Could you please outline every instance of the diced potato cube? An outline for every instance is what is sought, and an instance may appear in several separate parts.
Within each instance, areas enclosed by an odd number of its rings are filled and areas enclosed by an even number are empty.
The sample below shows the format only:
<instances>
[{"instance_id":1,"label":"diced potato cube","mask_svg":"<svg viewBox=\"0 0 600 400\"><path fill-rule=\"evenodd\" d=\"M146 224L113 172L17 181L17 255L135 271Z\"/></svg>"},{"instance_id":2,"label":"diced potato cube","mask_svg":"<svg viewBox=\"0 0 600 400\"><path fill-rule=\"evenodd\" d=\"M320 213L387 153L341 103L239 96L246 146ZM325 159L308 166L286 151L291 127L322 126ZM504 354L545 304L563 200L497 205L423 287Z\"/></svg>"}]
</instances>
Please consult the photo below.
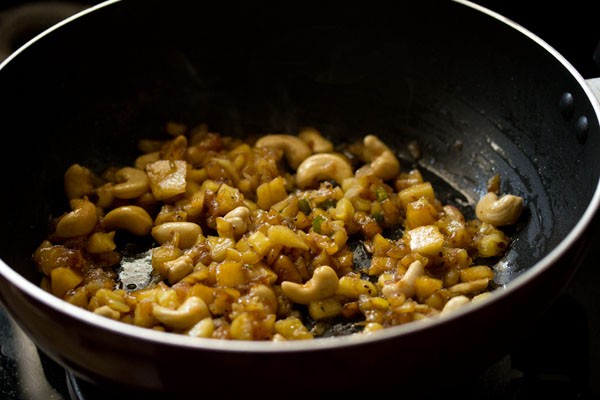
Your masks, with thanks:
<instances>
[{"instance_id":1,"label":"diced potato cube","mask_svg":"<svg viewBox=\"0 0 600 400\"><path fill-rule=\"evenodd\" d=\"M233 239L224 237L212 236L207 236L207 242L211 250L211 258L215 261L220 262L224 260L227 254L228 249L234 247L235 243Z\"/></svg>"},{"instance_id":2,"label":"diced potato cube","mask_svg":"<svg viewBox=\"0 0 600 400\"><path fill-rule=\"evenodd\" d=\"M433 188L430 182L426 182L410 186L402 190L398 194L398 199L405 210L409 203L416 201L422 197L426 198L429 203L433 203L435 199L435 196Z\"/></svg>"},{"instance_id":3,"label":"diced potato cube","mask_svg":"<svg viewBox=\"0 0 600 400\"><path fill-rule=\"evenodd\" d=\"M339 220L346 221L351 221L354 213L354 208L351 201L345 197L339 200L338 200L335 211L335 218Z\"/></svg>"},{"instance_id":4,"label":"diced potato cube","mask_svg":"<svg viewBox=\"0 0 600 400\"><path fill-rule=\"evenodd\" d=\"M241 285L247 283L247 275L241 262L233 261L223 261L217 268L216 275L217 285L220 286L233 287Z\"/></svg>"},{"instance_id":5,"label":"diced potato cube","mask_svg":"<svg viewBox=\"0 0 600 400\"><path fill-rule=\"evenodd\" d=\"M443 284L442 280L423 275L417 278L415 282L415 293L418 299L426 299L434 293L442 288Z\"/></svg>"},{"instance_id":6,"label":"diced potato cube","mask_svg":"<svg viewBox=\"0 0 600 400\"><path fill-rule=\"evenodd\" d=\"M327 298L327 299L315 301L311 301L308 306L309 314L314 320L316 320L333 317L340 314L342 310L342 306L340 301L335 298Z\"/></svg>"},{"instance_id":7,"label":"diced potato cube","mask_svg":"<svg viewBox=\"0 0 600 400\"><path fill-rule=\"evenodd\" d=\"M185 192L186 186L187 162L182 160L159 160L146 165L146 172L149 178L151 191L157 200L164 200Z\"/></svg>"},{"instance_id":8,"label":"diced potato cube","mask_svg":"<svg viewBox=\"0 0 600 400\"><path fill-rule=\"evenodd\" d=\"M398 264L398 259L390 257L384 256L373 256L371 262L371 263L368 269L368 274L372 276L377 276L387 271L394 271Z\"/></svg>"},{"instance_id":9,"label":"diced potato cube","mask_svg":"<svg viewBox=\"0 0 600 400\"><path fill-rule=\"evenodd\" d=\"M261 257L267 254L271 247L271 243L268 237L261 232L260 231L256 231L248 237L248 243L257 254Z\"/></svg>"},{"instance_id":10,"label":"diced potato cube","mask_svg":"<svg viewBox=\"0 0 600 400\"><path fill-rule=\"evenodd\" d=\"M442 249L444 242L444 236L435 225L427 225L425 226L421 226L410 230L406 233L409 239L410 246L411 250L425 256L430 256L437 255Z\"/></svg>"},{"instance_id":11,"label":"diced potato cube","mask_svg":"<svg viewBox=\"0 0 600 400\"><path fill-rule=\"evenodd\" d=\"M205 285L201 283L197 283L192 286L190 293L191 296L196 296L200 298L207 304L213 303L214 297L214 289L209 286Z\"/></svg>"},{"instance_id":12,"label":"diced potato cube","mask_svg":"<svg viewBox=\"0 0 600 400\"><path fill-rule=\"evenodd\" d=\"M502 231L495 230L491 232L491 233L481 237L477 243L477 249L481 257L492 257L497 256L503 253L506 249L508 245L508 240Z\"/></svg>"},{"instance_id":13,"label":"diced potato cube","mask_svg":"<svg viewBox=\"0 0 600 400\"><path fill-rule=\"evenodd\" d=\"M468 282L477 280L482 279L493 279L494 275L493 271L490 267L483 265L477 265L479 266L474 266L460 271L460 280L463 282Z\"/></svg>"},{"instance_id":14,"label":"diced potato cube","mask_svg":"<svg viewBox=\"0 0 600 400\"><path fill-rule=\"evenodd\" d=\"M350 276L343 276L339 281L339 285L336 294L349 298L354 299L358 299L362 295L375 296L378 292L376 285L369 281L358 277Z\"/></svg>"},{"instance_id":15,"label":"diced potato cube","mask_svg":"<svg viewBox=\"0 0 600 400\"><path fill-rule=\"evenodd\" d=\"M230 186L226 184L222 184L219 188L216 195L216 202L218 205L217 213L220 215L224 215L231 211L237 207L243 205L244 198L241 192L236 188Z\"/></svg>"},{"instance_id":16,"label":"diced potato cube","mask_svg":"<svg viewBox=\"0 0 600 400\"><path fill-rule=\"evenodd\" d=\"M77 272L67 267L59 267L51 270L51 290L54 295L61 298L70 290L75 288L83 281L83 277Z\"/></svg>"},{"instance_id":17,"label":"diced potato cube","mask_svg":"<svg viewBox=\"0 0 600 400\"><path fill-rule=\"evenodd\" d=\"M373 256L383 256L387 255L387 253L392 247L392 242L388 239L383 236L379 233L378 233L373 236L372 242L373 246Z\"/></svg>"},{"instance_id":18,"label":"diced potato cube","mask_svg":"<svg viewBox=\"0 0 600 400\"><path fill-rule=\"evenodd\" d=\"M274 225L269 227L268 232L268 238L272 244L279 244L288 247L294 248L298 248L304 250L308 250L308 246L304 240L296 233L288 227L281 225Z\"/></svg>"},{"instance_id":19,"label":"diced potato cube","mask_svg":"<svg viewBox=\"0 0 600 400\"><path fill-rule=\"evenodd\" d=\"M257 203L258 207L264 210L268 210L272 205L286 198L288 194L285 187L286 185L286 180L280 176L273 179L272 181L261 184L257 189Z\"/></svg>"},{"instance_id":20,"label":"diced potato cube","mask_svg":"<svg viewBox=\"0 0 600 400\"><path fill-rule=\"evenodd\" d=\"M302 323L300 319L292 316L275 322L275 331L287 339L292 340L297 340L312 339L313 335L309 331Z\"/></svg>"},{"instance_id":21,"label":"diced potato cube","mask_svg":"<svg viewBox=\"0 0 600 400\"><path fill-rule=\"evenodd\" d=\"M406 223L407 229L412 229L421 226L430 225L436 222L438 218L438 213L434 206L424 197L421 198L408 204L406 208Z\"/></svg>"}]
</instances>

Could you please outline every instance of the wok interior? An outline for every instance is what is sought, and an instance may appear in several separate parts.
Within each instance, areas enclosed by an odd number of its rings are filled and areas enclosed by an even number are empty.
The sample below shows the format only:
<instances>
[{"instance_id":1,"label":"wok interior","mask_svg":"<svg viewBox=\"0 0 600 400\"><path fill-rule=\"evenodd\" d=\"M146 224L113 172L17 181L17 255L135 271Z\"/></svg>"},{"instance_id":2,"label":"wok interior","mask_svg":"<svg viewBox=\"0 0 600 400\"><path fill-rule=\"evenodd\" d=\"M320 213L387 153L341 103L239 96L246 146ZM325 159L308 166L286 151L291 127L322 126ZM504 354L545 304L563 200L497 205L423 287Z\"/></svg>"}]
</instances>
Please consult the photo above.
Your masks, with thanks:
<instances>
[{"instance_id":1,"label":"wok interior","mask_svg":"<svg viewBox=\"0 0 600 400\"><path fill-rule=\"evenodd\" d=\"M4 218L0 258L36 284L40 281L31 261L31 254L47 233L48 217L62 213L68 206L62 188L62 175L68 166L77 162L98 172L110 165L130 165L137 155L136 143L139 138L163 137L164 122L207 123L210 129L227 135L254 133L296 133L301 126L314 126L337 142L357 139L375 133L398 152L404 171L416 166L433 178L443 200L470 208L486 188L486 182L493 174L501 174L501 191L525 197L527 209L519 225L510 234L515 240L497 275L497 283L504 284L542 258L564 238L585 211L598 184L598 124L593 110L576 80L552 55L513 29L462 5L421 2L393 6L370 3L354 9L349 6L312 9L299 6L228 1L217 4L185 5L169 2L141 7L135 2L117 3L81 17L34 43L0 71L4 136L12 143L4 148L17 158L2 157ZM584 144L577 140L572 118L564 118L558 106L561 94L568 91L576 98L576 115L587 115L591 129ZM416 161L406 149L409 142L417 141L423 156Z\"/></svg>"}]
</instances>

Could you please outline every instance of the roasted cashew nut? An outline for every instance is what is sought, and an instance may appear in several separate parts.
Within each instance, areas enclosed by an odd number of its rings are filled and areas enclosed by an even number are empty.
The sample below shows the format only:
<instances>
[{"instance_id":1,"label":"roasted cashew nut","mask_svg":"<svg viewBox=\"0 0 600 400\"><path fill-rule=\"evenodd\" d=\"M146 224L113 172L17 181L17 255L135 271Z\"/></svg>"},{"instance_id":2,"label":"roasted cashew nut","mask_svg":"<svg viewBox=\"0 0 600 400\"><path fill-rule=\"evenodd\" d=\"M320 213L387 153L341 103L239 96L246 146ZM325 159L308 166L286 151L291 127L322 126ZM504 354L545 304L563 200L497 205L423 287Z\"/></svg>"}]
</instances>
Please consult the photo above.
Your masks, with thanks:
<instances>
[{"instance_id":1,"label":"roasted cashew nut","mask_svg":"<svg viewBox=\"0 0 600 400\"><path fill-rule=\"evenodd\" d=\"M69 200L74 199L81 198L85 195L89 195L93 192L92 173L89 169L77 164L72 164L66 171L64 175L64 187L66 195Z\"/></svg>"},{"instance_id":2,"label":"roasted cashew nut","mask_svg":"<svg viewBox=\"0 0 600 400\"><path fill-rule=\"evenodd\" d=\"M249 292L248 296L259 303L263 305L266 313L273 314L277 313L278 305L277 296L272 288L263 284L259 284L252 287Z\"/></svg>"},{"instance_id":3,"label":"roasted cashew nut","mask_svg":"<svg viewBox=\"0 0 600 400\"><path fill-rule=\"evenodd\" d=\"M440 313L444 315L456 310L470 302L469 298L463 295L459 295L452 298L445 304Z\"/></svg>"},{"instance_id":4,"label":"roasted cashew nut","mask_svg":"<svg viewBox=\"0 0 600 400\"><path fill-rule=\"evenodd\" d=\"M339 280L335 271L329 265L316 268L311 279L302 285L291 281L282 281L281 286L283 294L292 301L299 304L308 304L312 301L322 300L335 294L339 284Z\"/></svg>"},{"instance_id":5,"label":"roasted cashew nut","mask_svg":"<svg viewBox=\"0 0 600 400\"><path fill-rule=\"evenodd\" d=\"M103 220L107 231L122 229L126 230L138 236L144 236L149 234L154 222L146 210L138 206L128 205L130 206L122 206L114 209L105 215Z\"/></svg>"},{"instance_id":6,"label":"roasted cashew nut","mask_svg":"<svg viewBox=\"0 0 600 400\"><path fill-rule=\"evenodd\" d=\"M330 179L341 185L345 179L350 178L354 175L351 164L341 156L336 154L326 153L313 155L305 159L300 165L297 170L296 177L296 183L299 188L303 189L315 185L320 181Z\"/></svg>"},{"instance_id":7,"label":"roasted cashew nut","mask_svg":"<svg viewBox=\"0 0 600 400\"><path fill-rule=\"evenodd\" d=\"M94 228L97 222L97 217L96 206L86 198L82 199L71 199L70 204L72 211L61 217L56 226L56 235L62 238L70 238L89 234Z\"/></svg>"},{"instance_id":8,"label":"roasted cashew nut","mask_svg":"<svg viewBox=\"0 0 600 400\"><path fill-rule=\"evenodd\" d=\"M205 302L200 297L192 296L185 300L183 304L176 310L172 309L156 304L153 306L152 313L155 318L164 325L170 328L178 330L188 329L193 326L201 320L210 316L210 312Z\"/></svg>"},{"instance_id":9,"label":"roasted cashew nut","mask_svg":"<svg viewBox=\"0 0 600 400\"><path fill-rule=\"evenodd\" d=\"M112 251L116 249L116 245L114 241L115 231L107 232L96 232L91 235L88 239L86 245L86 249L89 253L93 254L97 254L106 253Z\"/></svg>"},{"instance_id":10,"label":"roasted cashew nut","mask_svg":"<svg viewBox=\"0 0 600 400\"><path fill-rule=\"evenodd\" d=\"M326 153L333 152L334 148L333 144L328 140L323 137L320 132L313 128L304 128L298 135L299 138L309 146L313 153Z\"/></svg>"},{"instance_id":11,"label":"roasted cashew nut","mask_svg":"<svg viewBox=\"0 0 600 400\"><path fill-rule=\"evenodd\" d=\"M192 272L194 265L193 258L186 254L179 257L174 260L168 261L164 263L164 272L170 284L176 283Z\"/></svg>"},{"instance_id":12,"label":"roasted cashew nut","mask_svg":"<svg viewBox=\"0 0 600 400\"><path fill-rule=\"evenodd\" d=\"M373 135L367 135L363 141L366 151L365 157L366 161L370 163L360 168L356 174L358 176L373 175L383 180L388 180L397 176L400 171L400 165L398 160L394 154L387 145L386 145L377 137Z\"/></svg>"},{"instance_id":13,"label":"roasted cashew nut","mask_svg":"<svg viewBox=\"0 0 600 400\"><path fill-rule=\"evenodd\" d=\"M113 185L113 193L114 197L122 199L133 199L138 197L149 191L150 187L148 177L144 171L133 167L125 167L118 170L115 174L115 179L120 183Z\"/></svg>"},{"instance_id":14,"label":"roasted cashew nut","mask_svg":"<svg viewBox=\"0 0 600 400\"><path fill-rule=\"evenodd\" d=\"M230 223L233 229L234 234L238 236L243 234L247 232L250 216L250 211L247 207L243 206L239 206L234 209L226 214L223 218Z\"/></svg>"},{"instance_id":15,"label":"roasted cashew nut","mask_svg":"<svg viewBox=\"0 0 600 400\"><path fill-rule=\"evenodd\" d=\"M147 165L153 162L160 160L160 151L156 151L149 153L143 154L137 157L134 163L134 164L136 168L141 170L145 170L146 166Z\"/></svg>"},{"instance_id":16,"label":"roasted cashew nut","mask_svg":"<svg viewBox=\"0 0 600 400\"><path fill-rule=\"evenodd\" d=\"M399 281L385 285L382 289L382 293L387 299L392 298L401 294L408 298L409 298L415 295L415 285L417 278L424 274L424 268L422 262L418 260L411 263L404 275Z\"/></svg>"},{"instance_id":17,"label":"roasted cashew nut","mask_svg":"<svg viewBox=\"0 0 600 400\"><path fill-rule=\"evenodd\" d=\"M176 234L178 235L178 241L177 246L182 249L189 248L195 244L198 238L202 233L202 229L198 224L190 222L167 222L162 224L154 226L151 231L152 236L158 243L162 244L173 239Z\"/></svg>"},{"instance_id":18,"label":"roasted cashew nut","mask_svg":"<svg viewBox=\"0 0 600 400\"><path fill-rule=\"evenodd\" d=\"M521 197L508 194L499 198L494 192L489 192L479 200L476 206L476 215L478 219L494 226L502 226L516 223L522 212L524 204L523 198Z\"/></svg>"},{"instance_id":19,"label":"roasted cashew nut","mask_svg":"<svg viewBox=\"0 0 600 400\"><path fill-rule=\"evenodd\" d=\"M261 137L255 144L256 147L273 147L283 150L287 161L291 168L297 169L301 162L303 161L312 154L312 152L309 146L296 136L281 134L272 134Z\"/></svg>"}]
</instances>

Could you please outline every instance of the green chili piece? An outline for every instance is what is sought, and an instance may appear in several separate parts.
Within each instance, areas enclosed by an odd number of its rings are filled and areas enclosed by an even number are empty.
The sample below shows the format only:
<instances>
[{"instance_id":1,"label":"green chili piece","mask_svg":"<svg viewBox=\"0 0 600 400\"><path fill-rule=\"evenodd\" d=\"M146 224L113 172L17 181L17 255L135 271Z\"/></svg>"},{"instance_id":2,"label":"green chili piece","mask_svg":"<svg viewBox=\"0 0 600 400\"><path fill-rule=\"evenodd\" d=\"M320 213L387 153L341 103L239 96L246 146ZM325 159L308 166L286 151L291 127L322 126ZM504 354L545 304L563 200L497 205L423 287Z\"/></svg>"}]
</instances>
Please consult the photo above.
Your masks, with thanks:
<instances>
[{"instance_id":1,"label":"green chili piece","mask_svg":"<svg viewBox=\"0 0 600 400\"><path fill-rule=\"evenodd\" d=\"M309 201L305 199L299 199L298 202L298 206L300 211L302 211L305 215L309 215L311 212L312 210Z\"/></svg>"},{"instance_id":2,"label":"green chili piece","mask_svg":"<svg viewBox=\"0 0 600 400\"><path fill-rule=\"evenodd\" d=\"M321 225L324 220L325 222L325 218L323 216L319 215L313 219L312 224L313 229L315 233L321 234L322 233L321 229Z\"/></svg>"},{"instance_id":3,"label":"green chili piece","mask_svg":"<svg viewBox=\"0 0 600 400\"><path fill-rule=\"evenodd\" d=\"M388 199L388 194L386 190L382 187L378 187L376 190L376 197L379 202L381 202L387 199Z\"/></svg>"}]
</instances>

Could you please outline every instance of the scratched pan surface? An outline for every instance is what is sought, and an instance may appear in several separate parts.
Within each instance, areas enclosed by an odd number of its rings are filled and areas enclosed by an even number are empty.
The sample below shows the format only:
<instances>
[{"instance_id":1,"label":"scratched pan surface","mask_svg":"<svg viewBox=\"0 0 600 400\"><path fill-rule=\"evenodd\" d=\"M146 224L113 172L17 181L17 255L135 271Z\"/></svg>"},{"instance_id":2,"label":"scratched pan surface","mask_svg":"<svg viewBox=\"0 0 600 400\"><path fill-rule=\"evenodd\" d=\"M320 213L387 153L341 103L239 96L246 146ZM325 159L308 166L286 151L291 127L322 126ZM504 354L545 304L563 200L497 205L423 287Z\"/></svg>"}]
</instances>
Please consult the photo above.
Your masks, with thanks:
<instances>
[{"instance_id":1,"label":"scratched pan surface","mask_svg":"<svg viewBox=\"0 0 600 400\"><path fill-rule=\"evenodd\" d=\"M173 2L110 1L38 38L5 62L0 70L2 131L6 156L0 160L4 190L1 202L3 213L0 247L0 300L41 350L82 378L105 385L166 392L185 392L198 376L216 385L231 383L233 373L241 389L259 382L284 385L310 381L307 387L321 388L339 380L351 388L376 367L381 379L420 380L424 370L442 382L466 376L496 360L555 299L577 267L598 203L600 136L596 103L581 76L554 50L522 29L463 3L418 1L391 6L376 2L358 7L345 4L319 6L227 1L216 4L184 5ZM468 306L451 318L398 327L364 338L348 336L296 343L244 343L186 338L109 321L59 301L38 288L39 278L31 262L31 253L45 236L49 217L66 209L61 174L75 161L98 171L109 165L129 164L135 159L137 139L159 137L166 120L208 124L213 130L230 135L269 132L296 132L299 126L313 125L339 143L375 133L396 150L405 170L416 166L432 179L443 200L468 210L485 191L488 178L499 173L502 191L524 196L527 210L519 224L508 233L515 239L508 254L496 262L498 288L489 302ZM414 158L407 146L417 141L421 156Z\"/></svg>"}]
</instances>

